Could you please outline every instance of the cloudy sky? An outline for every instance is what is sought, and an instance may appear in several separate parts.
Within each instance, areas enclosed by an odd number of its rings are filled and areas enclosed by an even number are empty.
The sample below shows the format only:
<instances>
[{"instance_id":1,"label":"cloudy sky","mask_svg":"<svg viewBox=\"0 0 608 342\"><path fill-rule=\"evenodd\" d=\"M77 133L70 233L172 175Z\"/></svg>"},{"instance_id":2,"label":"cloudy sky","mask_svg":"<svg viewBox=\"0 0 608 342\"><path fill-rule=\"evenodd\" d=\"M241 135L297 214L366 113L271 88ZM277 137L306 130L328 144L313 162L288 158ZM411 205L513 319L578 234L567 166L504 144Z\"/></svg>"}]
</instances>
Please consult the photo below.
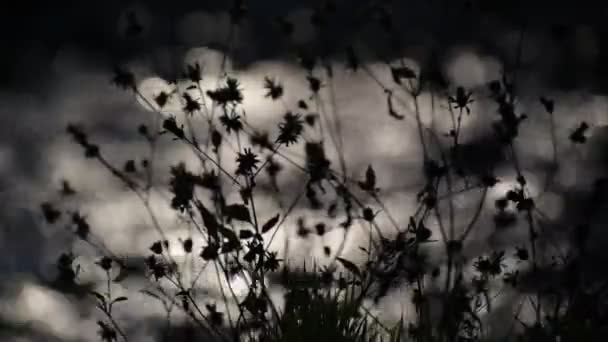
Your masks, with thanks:
<instances>
[{"instance_id":1,"label":"cloudy sky","mask_svg":"<svg viewBox=\"0 0 608 342\"><path fill-rule=\"evenodd\" d=\"M486 85L518 62L518 110L528 115L515 146L530 190L554 235L555 249L566 248L560 234L583 217L585 196L596 179L608 171L606 152L608 145L608 71L604 61L608 55L608 5L584 5L585 1L518 1L486 0L370 1L395 5L390 10L401 49L390 50L380 27L358 21L370 16L369 1L337 1L338 19L329 23L328 33L320 38L309 21L317 2L272 0L250 3L250 15L233 35L223 2L194 1L172 2L162 1L46 2L21 1L12 8L0 11L0 28L6 38L0 60L0 227L0 336L7 341L94 341L98 316L92 306L48 286L55 275L55 261L62 252L74 251L83 270L79 280L95 283L104 278L93 263L100 254L66 232L62 225L45 225L38 204L48 200L85 214L99 243L110 247L114 253L135 259L149 254L148 247L158 238L141 203L106 171L86 158L65 133L67 123L82 123L112 163L120 167L129 159L141 160L148 152L148 144L136 133L139 124L151 124L158 115L143 100L110 84L114 65L128 66L135 73L141 94L148 99L174 87L165 81L178 77L186 65L198 62L205 66L204 88L214 87L223 62L242 85L247 120L257 129L276 134L276 125L287 109L296 110L298 101L310 97L306 76L284 38L275 30L277 16L294 23L293 43L311 49L327 44L334 46L356 46L364 66L355 73L347 69L343 55L331 56L334 77L322 88L320 106L309 110L324 115L328 129L339 120L344 143L342 149L350 178L362 179L369 164L373 165L386 209L378 215L379 225L389 233L392 219L403 226L416 209L416 194L425 182L421 172L422 154L414 113L418 105L423 125L443 135L451 126L445 98L423 91L416 104L407 94L396 94L395 109L406 117L400 122L388 115L386 95L380 85L394 87L386 62L401 60L416 71L434 61L452 88L463 86L473 91L472 113L462 118L463 144L471 151L470 168L490 162L501 182L484 195L481 189L455 196L457 232L462 232L479 205L484 209L465 249L470 258L498 249L512 250L528 239L524 224L502 233L493 229L494 201L514 187L516 174L491 141L491 123L497 118L496 104L489 99ZM308 261L328 263L323 247L340 247L344 236L339 229L330 229L325 236L302 242L295 236L297 217L304 216L310 226L322 221L335 228L342 218L320 217L299 202L270 246L295 266ZM176 244L193 230L168 206L168 167L182 161L193 171L200 165L193 151L165 137L159 142L154 183L160 189L150 202L170 240ZM149 285L141 278L114 285L116 293L125 293L131 300L118 313L133 341L155 338L163 307L137 292ZM278 197L269 190L259 194L258 210L264 219L283 212L302 190L303 175L287 162L278 182L284 194ZM373 308L387 321L397 320L410 303L408 296L397 287L389 299ZM359 224L349 233L341 255L354 261L363 261L357 247L368 244L368 230ZM281 102L265 98L264 79L267 75L283 83L286 94ZM568 138L583 120L590 125L587 144L575 145ZM178 101L169 102L163 110L185 124L187 118ZM227 170L235 169L235 140L222 151ZM58 193L62 179L68 179L78 193L66 201ZM284 148L284 155L303 162L303 146ZM538 97L554 98L556 109L551 120ZM127 35L130 13L135 13L139 27L137 35ZM218 284L211 272L204 287L212 297ZM205 140L204 120L192 118L199 138ZM331 142L326 154L338 168L338 151ZM548 188L548 170L556 158L559 166ZM175 257L186 260L186 269L195 269L197 264L175 250ZM605 222L605 213L591 217L593 228ZM596 248L608 242L606 235L596 232ZM429 228L439 237L439 223L430 219ZM239 201L236 187L228 195L229 201ZM310 129L305 136L313 141L320 132ZM296 246L286 251L284 241ZM224 43L231 36L230 50ZM133 317L146 317L142 324Z\"/></svg>"}]
</instances>

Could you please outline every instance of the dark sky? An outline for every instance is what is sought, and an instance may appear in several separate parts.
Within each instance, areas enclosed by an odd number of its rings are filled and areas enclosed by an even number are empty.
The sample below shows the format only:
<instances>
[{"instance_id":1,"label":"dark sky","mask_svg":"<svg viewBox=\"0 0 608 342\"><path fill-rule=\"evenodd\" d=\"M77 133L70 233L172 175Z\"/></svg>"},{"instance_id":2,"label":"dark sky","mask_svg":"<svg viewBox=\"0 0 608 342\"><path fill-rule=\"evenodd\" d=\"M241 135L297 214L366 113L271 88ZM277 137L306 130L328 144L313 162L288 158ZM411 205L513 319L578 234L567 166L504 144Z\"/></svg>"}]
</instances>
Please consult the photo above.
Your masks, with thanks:
<instances>
[{"instance_id":1,"label":"dark sky","mask_svg":"<svg viewBox=\"0 0 608 342\"><path fill-rule=\"evenodd\" d=\"M152 0L143 2L121 1L112 0L95 2L83 1L28 1L5 3L0 14L0 27L2 31L4 47L0 62L4 71L0 77L1 82L23 83L43 67L32 62L28 57L44 55L51 57L59 49L67 47L74 48L96 56L110 64L125 60L132 54L141 52L159 45L172 44L175 40L170 27L186 13L202 10L213 11L228 7L228 2L218 1L162 1ZM379 3L392 3L394 22L400 29L406 43L416 43L416 36L421 32L430 33L443 48L455 44L478 44L485 47L491 47L494 36L505 29L516 29L525 24L528 31L549 32L558 38L572 34L572 30L581 25L590 27L602 43L607 39L608 29L605 19L608 15L607 6L600 1L539 0L535 1L479 0L413 0L409 1L375 1ZM263 1L250 1L250 18L255 45L271 47L267 49L258 49L253 59L267 57L280 51L273 44L272 19L298 8L314 6L321 1L288 1L267 0ZM142 8L141 3L151 18L149 35L144 42L139 41L135 49L132 41L125 42L117 33L118 24L125 9L134 6ZM337 1L341 11L352 14L369 1ZM603 72L594 74L598 79L604 78ZM336 23L336 27L345 26L345 23ZM606 55L603 47L599 54Z\"/></svg>"}]
</instances>

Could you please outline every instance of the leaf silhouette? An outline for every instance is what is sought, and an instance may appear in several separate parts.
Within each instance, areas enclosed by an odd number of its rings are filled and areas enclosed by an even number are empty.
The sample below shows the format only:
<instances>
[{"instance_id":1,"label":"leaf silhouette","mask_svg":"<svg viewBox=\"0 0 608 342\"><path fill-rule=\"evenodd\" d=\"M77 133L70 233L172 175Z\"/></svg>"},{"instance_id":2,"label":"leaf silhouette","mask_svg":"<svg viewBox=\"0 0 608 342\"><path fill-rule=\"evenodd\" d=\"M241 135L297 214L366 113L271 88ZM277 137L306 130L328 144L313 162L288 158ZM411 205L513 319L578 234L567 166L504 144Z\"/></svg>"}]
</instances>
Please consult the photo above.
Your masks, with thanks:
<instances>
[{"instance_id":1,"label":"leaf silhouette","mask_svg":"<svg viewBox=\"0 0 608 342\"><path fill-rule=\"evenodd\" d=\"M218 256L219 247L217 244L213 243L204 248L201 253L200 256L205 260L213 260L217 258Z\"/></svg>"},{"instance_id":2,"label":"leaf silhouette","mask_svg":"<svg viewBox=\"0 0 608 342\"><path fill-rule=\"evenodd\" d=\"M244 229L239 231L239 238L242 239L249 239L253 237L254 235L254 233L250 230Z\"/></svg>"},{"instance_id":3,"label":"leaf silhouette","mask_svg":"<svg viewBox=\"0 0 608 342\"><path fill-rule=\"evenodd\" d=\"M151 251L156 254L162 254L163 249L162 245L160 241L157 241L153 243L150 248Z\"/></svg>"},{"instance_id":4,"label":"leaf silhouette","mask_svg":"<svg viewBox=\"0 0 608 342\"><path fill-rule=\"evenodd\" d=\"M241 204L231 204L233 205L229 205L224 208L224 214L230 219L234 219L251 223L251 220L249 211L246 206L245 206Z\"/></svg>"},{"instance_id":5,"label":"leaf silhouette","mask_svg":"<svg viewBox=\"0 0 608 342\"><path fill-rule=\"evenodd\" d=\"M515 255L519 260L523 261L527 261L529 258L529 254L528 250L524 247L518 247L517 246Z\"/></svg>"},{"instance_id":6,"label":"leaf silhouette","mask_svg":"<svg viewBox=\"0 0 608 342\"><path fill-rule=\"evenodd\" d=\"M589 126L586 122L582 121L579 126L569 137L569 138L573 143L582 144L586 142L587 138L584 133L588 130Z\"/></svg>"},{"instance_id":7,"label":"leaf silhouette","mask_svg":"<svg viewBox=\"0 0 608 342\"><path fill-rule=\"evenodd\" d=\"M169 117L163 121L163 128L164 130L173 134L179 139L184 139L185 137L185 133L183 129L183 125L182 127L178 127L175 117Z\"/></svg>"},{"instance_id":8,"label":"leaf silhouette","mask_svg":"<svg viewBox=\"0 0 608 342\"><path fill-rule=\"evenodd\" d=\"M190 253L192 251L193 243L192 239L191 238L187 238L182 244L183 248L186 253Z\"/></svg>"},{"instance_id":9,"label":"leaf silhouette","mask_svg":"<svg viewBox=\"0 0 608 342\"><path fill-rule=\"evenodd\" d=\"M226 253L240 248L241 245L238 237L234 231L230 229L222 227L219 231L220 233L226 240L222 246L221 251L224 253Z\"/></svg>"},{"instance_id":10,"label":"leaf silhouette","mask_svg":"<svg viewBox=\"0 0 608 342\"><path fill-rule=\"evenodd\" d=\"M317 94L324 85L322 83L320 79L313 76L307 76L307 79L310 91L314 94Z\"/></svg>"},{"instance_id":11,"label":"leaf silhouette","mask_svg":"<svg viewBox=\"0 0 608 342\"><path fill-rule=\"evenodd\" d=\"M304 119L307 124L312 127L313 126L314 126L317 120L318 116L317 114L313 113L305 115Z\"/></svg>"},{"instance_id":12,"label":"leaf silhouette","mask_svg":"<svg viewBox=\"0 0 608 342\"><path fill-rule=\"evenodd\" d=\"M45 219L48 223L52 224L56 222L60 217L61 216L61 212L54 208L52 204L49 202L45 202L41 204L41 209L43 213Z\"/></svg>"},{"instance_id":13,"label":"leaf silhouette","mask_svg":"<svg viewBox=\"0 0 608 342\"><path fill-rule=\"evenodd\" d=\"M387 91L387 100L388 110L389 116L390 116L398 120L402 120L404 119L404 115L402 115L396 112L393 105L392 101L392 97L393 95L392 91Z\"/></svg>"},{"instance_id":14,"label":"leaf silhouette","mask_svg":"<svg viewBox=\"0 0 608 342\"><path fill-rule=\"evenodd\" d=\"M99 302L99 303L105 307L106 303L106 299L103 295L96 291L91 291L90 294L94 296Z\"/></svg>"},{"instance_id":15,"label":"leaf silhouette","mask_svg":"<svg viewBox=\"0 0 608 342\"><path fill-rule=\"evenodd\" d=\"M375 172L371 165L369 165L366 171L365 179L363 182L361 181L358 182L359 187L363 190L368 192L373 193L377 192L379 190L375 187L376 185L376 177Z\"/></svg>"},{"instance_id":16,"label":"leaf silhouette","mask_svg":"<svg viewBox=\"0 0 608 342\"><path fill-rule=\"evenodd\" d=\"M160 108L162 108L167 104L170 95L163 91L162 90L159 94L154 97L154 100Z\"/></svg>"},{"instance_id":17,"label":"leaf silhouette","mask_svg":"<svg viewBox=\"0 0 608 342\"><path fill-rule=\"evenodd\" d=\"M196 201L196 206L200 213L203 221L204 226L206 227L209 234L214 240L218 241L218 235L219 225L214 215L207 209L204 206L201 201Z\"/></svg>"},{"instance_id":18,"label":"leaf silhouette","mask_svg":"<svg viewBox=\"0 0 608 342\"><path fill-rule=\"evenodd\" d=\"M128 300L128 298L124 296L119 297L115 298L112 302L112 304L119 302L126 301Z\"/></svg>"},{"instance_id":19,"label":"leaf silhouette","mask_svg":"<svg viewBox=\"0 0 608 342\"><path fill-rule=\"evenodd\" d=\"M124 171L128 173L131 173L136 172L136 168L134 160L129 160L125 163L124 167Z\"/></svg>"},{"instance_id":20,"label":"leaf silhouette","mask_svg":"<svg viewBox=\"0 0 608 342\"><path fill-rule=\"evenodd\" d=\"M190 291L186 289L187 290L182 290L177 292L175 295L177 297L184 296L188 296L190 293Z\"/></svg>"},{"instance_id":21,"label":"leaf silhouette","mask_svg":"<svg viewBox=\"0 0 608 342\"><path fill-rule=\"evenodd\" d=\"M232 229L225 228L221 228L219 231L222 236L227 239L233 241L238 241L238 238L234 231L230 230Z\"/></svg>"},{"instance_id":22,"label":"leaf silhouette","mask_svg":"<svg viewBox=\"0 0 608 342\"><path fill-rule=\"evenodd\" d=\"M221 133L214 129L213 130L211 134L211 141L214 148L214 152L216 152L217 153L222 142L222 137Z\"/></svg>"},{"instance_id":23,"label":"leaf silhouette","mask_svg":"<svg viewBox=\"0 0 608 342\"><path fill-rule=\"evenodd\" d=\"M62 180L61 185L62 183L62 186L60 192L61 196L67 197L76 194L76 192L69 182L66 180Z\"/></svg>"},{"instance_id":24,"label":"leaf silhouette","mask_svg":"<svg viewBox=\"0 0 608 342\"><path fill-rule=\"evenodd\" d=\"M359 278L363 278L359 269L355 264L350 261L340 257L337 257L336 260L340 262L348 271L352 273Z\"/></svg>"},{"instance_id":25,"label":"leaf silhouette","mask_svg":"<svg viewBox=\"0 0 608 342\"><path fill-rule=\"evenodd\" d=\"M262 233L265 233L270 230L278 223L280 215L278 214L276 214L276 215L267 221L262 227Z\"/></svg>"},{"instance_id":26,"label":"leaf silhouette","mask_svg":"<svg viewBox=\"0 0 608 342\"><path fill-rule=\"evenodd\" d=\"M554 101L550 99L548 99L544 97L540 97L539 99L542 104L547 112L550 114L553 114L554 110Z\"/></svg>"},{"instance_id":27,"label":"leaf silhouette","mask_svg":"<svg viewBox=\"0 0 608 342\"><path fill-rule=\"evenodd\" d=\"M423 242L427 242L430 238L432 236L432 232L429 229L422 225L420 225L416 231L416 240L421 243Z\"/></svg>"}]
</instances>

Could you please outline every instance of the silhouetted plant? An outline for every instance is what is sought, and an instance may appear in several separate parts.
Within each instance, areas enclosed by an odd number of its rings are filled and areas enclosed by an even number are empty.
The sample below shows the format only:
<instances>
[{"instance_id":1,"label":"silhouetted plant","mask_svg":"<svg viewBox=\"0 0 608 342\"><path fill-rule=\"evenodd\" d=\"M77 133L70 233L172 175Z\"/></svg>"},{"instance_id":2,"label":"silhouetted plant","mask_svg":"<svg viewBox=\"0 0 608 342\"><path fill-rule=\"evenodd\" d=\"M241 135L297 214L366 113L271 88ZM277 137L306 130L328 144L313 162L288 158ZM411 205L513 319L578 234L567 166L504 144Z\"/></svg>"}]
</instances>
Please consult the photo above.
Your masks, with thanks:
<instances>
[{"instance_id":1,"label":"silhouetted plant","mask_svg":"<svg viewBox=\"0 0 608 342\"><path fill-rule=\"evenodd\" d=\"M346 46L324 47L320 51L294 46L310 95L298 94L297 112L282 101L287 89L273 78L262 79L268 101L281 101L287 110L273 130L259 131L249 122L243 106L244 95L239 80L228 73L224 55L220 79L214 89L202 89L203 69L198 63L187 66L182 76L200 96L176 90L154 95L154 106L139 92L135 74L125 68L115 68L112 83L142 99L151 109L161 108L157 127L138 126L138 133L152 147L161 134L189 148L201 162L200 169L191 172L182 161L170 167L167 183L171 206L196 232L177 245L191 258L200 258L205 266L214 267L225 312L220 305L199 300L195 283L184 280L184 268L171 256L176 244L170 244L150 204L150 193L157 185L152 183L153 158L128 160L118 168L79 124L68 124L67 133L84 150L84 156L97 162L136 196L146 210L160 239L151 242L142 266L153 290L143 290L147 295L180 308L195 329L220 341L348 341L403 340L419 342L487 341L484 313L490 313L503 288L521 289L532 304L536 316L532 323L514 318L521 326L518 333L509 332L508 341L571 341L582 336L592 342L607 334L606 280L584 283L591 272L584 265L593 259L586 247L591 228L586 222L572 230L572 243L565 257L551 259L547 246L552 238L544 235L543 224L548 224L528 186L514 144L528 115L519 111L515 71L507 72L481 90L446 84L434 60L418 71L401 61L384 65L391 84L384 84L358 57L350 41ZM365 73L378 84L386 98L389 118L397 124L407 124L412 113L422 151L423 185L417 189L417 207L404 222L398 222L384 203L385 188L371 164L353 180L345 158L340 116L323 110L324 92L334 91L332 59L345 54L349 72ZM497 231L509 229L519 223L527 225L527 241L514 248L473 256L466 255L471 233L477 228L489 190L504 181L495 177L493 164L472 172L466 167L468 151L463 144L463 120L478 114L472 104L480 101L485 96L497 106L491 139L513 166L516 182L494 202L491 214ZM129 340L113 312L114 304L129 305L127 297L112 297L112 282L121 282L133 270L108 247L94 243L93 230L81 212L68 212L52 201L39 204L45 220L51 226L69 219L68 228L80 239L88 242L102 254L97 263L107 277L106 293L90 292L104 318L97 322L101 341ZM344 235L338 248L323 245L323 257L329 261L323 268L293 269L269 246L301 197L305 197L315 216L312 221L298 216L294 233L302 240L322 239L337 230ZM255 207L260 192L264 190L257 178L264 170L277 196L285 192L277 180L285 162L306 176L302 191L290 207L281 206L283 212L267 215ZM378 304L392 289L405 284L415 312L411 321L400 320L396 327L388 327L369 311L368 300ZM423 90L446 107L452 125L448 132L440 133L422 121L419 102ZM360 265L343 257L345 242L356 224L370 231L369 246L358 246L368 259ZM320 39L342 9L330 0L314 10L310 19ZM390 48L399 54L392 15L385 3L372 6L373 20L389 38ZM57 263L59 284L74 285L80 270L73 253L62 253ZM480 192L478 203L464 224L454 219L456 194ZM235 1L230 9L231 30L236 30L248 12L244 1ZM590 125L584 121L568 135L573 144L586 143ZM207 142L199 144L190 119L200 115L206 123ZM562 284L550 287L528 280L553 271ZM181 99L183 119L164 111L173 94ZM273 280L285 288L285 303L282 309L270 295ZM287 40L293 38L294 25L282 17L275 21ZM232 148L237 169L229 170L222 164L221 151ZM283 149L302 146L305 162L294 161ZM553 99L538 97L545 111L552 117L557 108ZM406 98L413 102L414 111L399 113L395 106ZM246 294L237 294L231 282L236 278L246 281ZM77 194L66 180L59 191L65 197ZM237 188L240 200L227 196L230 187ZM130 32L142 31L130 15ZM441 251L440 261L430 257L431 248ZM596 202L605 191L594 189L591 198ZM429 220L436 219L439 232L432 231ZM332 219L342 216L343 221L335 225L322 216ZM515 257L517 266L507 266L506 258ZM243 147L241 138L248 137L252 147ZM171 292L160 286L162 282L169 284ZM335 148L336 161L328 156ZM112 280L111 271L121 272Z\"/></svg>"}]
</instances>

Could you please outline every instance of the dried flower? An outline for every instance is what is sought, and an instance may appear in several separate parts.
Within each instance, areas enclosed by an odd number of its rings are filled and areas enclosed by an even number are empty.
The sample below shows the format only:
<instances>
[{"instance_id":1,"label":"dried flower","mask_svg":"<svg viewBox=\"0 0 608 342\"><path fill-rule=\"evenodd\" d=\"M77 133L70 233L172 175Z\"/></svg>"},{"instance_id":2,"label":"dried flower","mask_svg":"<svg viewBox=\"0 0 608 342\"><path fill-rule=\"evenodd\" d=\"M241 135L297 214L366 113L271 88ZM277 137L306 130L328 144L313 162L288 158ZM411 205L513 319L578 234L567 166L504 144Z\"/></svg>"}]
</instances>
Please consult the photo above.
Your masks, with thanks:
<instances>
[{"instance_id":1,"label":"dried flower","mask_svg":"<svg viewBox=\"0 0 608 342\"><path fill-rule=\"evenodd\" d=\"M264 88L267 89L267 94L266 92L265 97L270 98L273 100L277 100L282 97L284 92L283 90L283 86L275 81L275 80L268 77L265 77L264 82Z\"/></svg>"},{"instance_id":2,"label":"dried flower","mask_svg":"<svg viewBox=\"0 0 608 342\"><path fill-rule=\"evenodd\" d=\"M236 160L238 165L237 169L236 174L245 176L252 175L254 170L257 169L257 165L259 162L256 155L248 148L244 148L244 153L239 152Z\"/></svg>"},{"instance_id":3,"label":"dried flower","mask_svg":"<svg viewBox=\"0 0 608 342\"><path fill-rule=\"evenodd\" d=\"M289 145L297 142L298 138L303 132L303 124L300 114L294 114L288 111L283 118L283 122L279 124L280 133L277 141L288 146Z\"/></svg>"}]
</instances>

